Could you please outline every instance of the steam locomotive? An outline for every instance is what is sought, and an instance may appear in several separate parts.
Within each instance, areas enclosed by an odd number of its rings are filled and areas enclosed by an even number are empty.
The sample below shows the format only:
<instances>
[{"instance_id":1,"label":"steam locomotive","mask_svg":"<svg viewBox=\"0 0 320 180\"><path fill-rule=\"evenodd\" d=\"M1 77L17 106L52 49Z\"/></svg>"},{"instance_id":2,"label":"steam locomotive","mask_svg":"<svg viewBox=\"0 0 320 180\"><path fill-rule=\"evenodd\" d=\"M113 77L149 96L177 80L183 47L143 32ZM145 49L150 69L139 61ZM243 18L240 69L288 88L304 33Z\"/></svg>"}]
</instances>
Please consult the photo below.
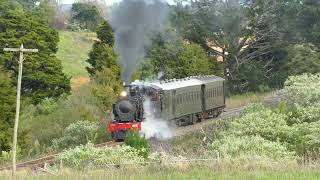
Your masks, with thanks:
<instances>
[{"instance_id":1,"label":"steam locomotive","mask_svg":"<svg viewBox=\"0 0 320 180\"><path fill-rule=\"evenodd\" d=\"M208 75L204 76L196 76L180 79L173 79L139 85L133 84L125 87L125 91L121 93L121 97L113 106L113 113L114 117L113 121L109 123L108 130L112 135L112 138L116 140L121 140L125 139L127 130L141 130L141 123L145 118L144 103L147 98L150 102L146 108L150 109L154 117L161 119L168 120L170 124L178 125L179 126L190 125L212 117L216 117L220 115L225 107L224 79L220 77L212 75Z\"/></svg>"},{"instance_id":2,"label":"steam locomotive","mask_svg":"<svg viewBox=\"0 0 320 180\"><path fill-rule=\"evenodd\" d=\"M126 136L126 132L129 130L141 130L141 122L143 121L144 117L144 111L143 104L144 98L139 86L129 85L128 85L124 87L124 91L121 94L121 98L115 103L114 103L112 108L114 117L113 121L109 124L108 129L111 134L113 139L116 140L123 140Z\"/></svg>"}]
</instances>

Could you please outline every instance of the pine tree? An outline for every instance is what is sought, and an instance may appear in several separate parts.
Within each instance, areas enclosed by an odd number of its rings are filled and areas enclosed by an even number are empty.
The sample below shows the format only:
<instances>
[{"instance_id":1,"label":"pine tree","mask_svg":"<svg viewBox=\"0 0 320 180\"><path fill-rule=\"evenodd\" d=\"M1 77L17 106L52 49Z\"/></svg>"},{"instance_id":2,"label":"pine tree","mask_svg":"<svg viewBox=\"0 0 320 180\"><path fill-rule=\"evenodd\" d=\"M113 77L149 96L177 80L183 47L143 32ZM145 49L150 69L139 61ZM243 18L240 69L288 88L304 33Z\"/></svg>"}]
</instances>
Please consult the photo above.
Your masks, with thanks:
<instances>
[{"instance_id":1,"label":"pine tree","mask_svg":"<svg viewBox=\"0 0 320 180\"><path fill-rule=\"evenodd\" d=\"M116 74L120 77L120 68L116 60L117 57L115 52L113 48L114 42L114 38L113 34L112 29L106 20L98 29L97 32L97 36L99 40L94 43L91 51L89 54L89 59L86 61L92 66L90 67L86 67L86 68L88 72L92 77L96 75L97 71L101 71L105 68L109 68L110 69Z\"/></svg>"}]
</instances>

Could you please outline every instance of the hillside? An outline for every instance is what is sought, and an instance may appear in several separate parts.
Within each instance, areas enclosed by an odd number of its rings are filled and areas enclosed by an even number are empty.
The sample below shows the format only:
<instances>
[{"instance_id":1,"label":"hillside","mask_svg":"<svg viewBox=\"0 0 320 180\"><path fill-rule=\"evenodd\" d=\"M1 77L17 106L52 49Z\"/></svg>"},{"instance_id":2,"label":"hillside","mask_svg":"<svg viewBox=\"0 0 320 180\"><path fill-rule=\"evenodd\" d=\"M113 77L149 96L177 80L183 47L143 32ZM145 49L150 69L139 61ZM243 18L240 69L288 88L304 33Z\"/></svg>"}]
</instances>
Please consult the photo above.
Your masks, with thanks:
<instances>
[{"instance_id":1,"label":"hillside","mask_svg":"<svg viewBox=\"0 0 320 180\"><path fill-rule=\"evenodd\" d=\"M76 88L88 82L89 78L85 68L89 64L85 62L88 57L88 54L92 46L93 41L95 37L95 33L79 32L60 32L60 41L58 46L59 48L57 55L58 58L62 60L63 70L67 75L72 77L72 88Z\"/></svg>"}]
</instances>

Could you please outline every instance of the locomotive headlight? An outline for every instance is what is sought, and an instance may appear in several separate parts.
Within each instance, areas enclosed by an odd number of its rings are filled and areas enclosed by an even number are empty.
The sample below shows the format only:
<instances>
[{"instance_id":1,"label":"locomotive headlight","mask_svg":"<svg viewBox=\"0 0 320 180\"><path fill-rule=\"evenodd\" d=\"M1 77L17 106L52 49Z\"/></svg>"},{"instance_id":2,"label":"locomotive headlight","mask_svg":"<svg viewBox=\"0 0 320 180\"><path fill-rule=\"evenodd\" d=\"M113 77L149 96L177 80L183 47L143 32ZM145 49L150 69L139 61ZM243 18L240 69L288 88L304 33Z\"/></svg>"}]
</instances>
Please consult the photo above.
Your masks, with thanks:
<instances>
[{"instance_id":1,"label":"locomotive headlight","mask_svg":"<svg viewBox=\"0 0 320 180\"><path fill-rule=\"evenodd\" d=\"M126 97L127 96L127 92L126 91L122 91L120 95L123 97Z\"/></svg>"}]
</instances>

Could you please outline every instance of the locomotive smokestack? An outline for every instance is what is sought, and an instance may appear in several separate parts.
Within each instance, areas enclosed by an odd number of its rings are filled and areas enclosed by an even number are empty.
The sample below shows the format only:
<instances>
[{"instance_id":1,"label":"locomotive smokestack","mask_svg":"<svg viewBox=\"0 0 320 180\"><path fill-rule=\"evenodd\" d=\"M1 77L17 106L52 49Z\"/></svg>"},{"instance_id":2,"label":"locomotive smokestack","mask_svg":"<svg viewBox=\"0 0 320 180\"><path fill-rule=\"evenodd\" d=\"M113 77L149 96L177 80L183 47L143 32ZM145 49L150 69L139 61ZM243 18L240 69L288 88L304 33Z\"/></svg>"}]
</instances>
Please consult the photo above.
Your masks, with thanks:
<instances>
[{"instance_id":1,"label":"locomotive smokestack","mask_svg":"<svg viewBox=\"0 0 320 180\"><path fill-rule=\"evenodd\" d=\"M122 77L126 84L129 84L132 76L143 60L145 55L145 47L151 45L151 39L153 35L161 31L163 27L162 23L163 24L167 16L167 4L160 0L123 0L119 5L112 10L111 17L111 24L115 31L115 44L116 50L119 55L118 60L123 68Z\"/></svg>"}]
</instances>

